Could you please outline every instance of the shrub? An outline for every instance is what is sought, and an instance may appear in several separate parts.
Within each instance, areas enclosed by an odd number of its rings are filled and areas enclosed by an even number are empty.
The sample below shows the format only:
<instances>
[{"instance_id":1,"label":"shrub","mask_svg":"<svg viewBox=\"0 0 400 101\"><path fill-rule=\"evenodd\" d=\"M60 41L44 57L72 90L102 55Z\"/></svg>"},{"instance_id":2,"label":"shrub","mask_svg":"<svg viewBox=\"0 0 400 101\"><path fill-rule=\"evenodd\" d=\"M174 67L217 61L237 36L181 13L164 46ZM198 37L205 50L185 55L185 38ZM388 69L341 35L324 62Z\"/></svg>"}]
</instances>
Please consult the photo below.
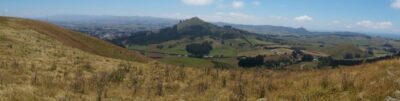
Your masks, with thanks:
<instances>
[{"instance_id":1,"label":"shrub","mask_svg":"<svg viewBox=\"0 0 400 101\"><path fill-rule=\"evenodd\" d=\"M106 97L107 90L109 85L110 80L109 78L109 74L105 72L102 72L94 76L92 83L93 81L94 85L94 86L96 90L97 95L97 99L95 100L99 101L102 101L102 98L105 97Z\"/></svg>"},{"instance_id":2,"label":"shrub","mask_svg":"<svg viewBox=\"0 0 400 101\"><path fill-rule=\"evenodd\" d=\"M347 91L348 91L354 88L355 87L355 83L354 80L351 75L347 74L343 74L342 77L341 85L342 89L342 90Z\"/></svg>"},{"instance_id":3,"label":"shrub","mask_svg":"<svg viewBox=\"0 0 400 101\"><path fill-rule=\"evenodd\" d=\"M300 49L296 48L294 48L294 51L292 53L292 57L296 59L300 59L300 56L304 54Z\"/></svg>"},{"instance_id":4,"label":"shrub","mask_svg":"<svg viewBox=\"0 0 400 101\"><path fill-rule=\"evenodd\" d=\"M239 66L248 68L249 67L261 66L264 65L264 56L259 55L255 57L243 57L239 59L239 63L238 64Z\"/></svg>"},{"instance_id":5,"label":"shrub","mask_svg":"<svg viewBox=\"0 0 400 101\"><path fill-rule=\"evenodd\" d=\"M325 89L329 87L330 83L329 79L327 75L325 75L321 80L320 84L323 89Z\"/></svg>"},{"instance_id":6,"label":"shrub","mask_svg":"<svg viewBox=\"0 0 400 101\"><path fill-rule=\"evenodd\" d=\"M133 76L135 77L131 77L131 85L132 93L135 94L138 92L141 87L142 83L140 78L137 76Z\"/></svg>"},{"instance_id":7,"label":"shrub","mask_svg":"<svg viewBox=\"0 0 400 101\"><path fill-rule=\"evenodd\" d=\"M304 56L303 54L302 61L313 61L314 59L314 57L312 55L306 54Z\"/></svg>"},{"instance_id":8,"label":"shrub","mask_svg":"<svg viewBox=\"0 0 400 101\"><path fill-rule=\"evenodd\" d=\"M156 84L155 91L156 89L156 95L159 96L163 96L163 95L164 89L163 91L164 87L163 84L164 82L162 78L158 78Z\"/></svg>"},{"instance_id":9,"label":"shrub","mask_svg":"<svg viewBox=\"0 0 400 101\"><path fill-rule=\"evenodd\" d=\"M208 55L212 49L212 47L210 43L205 42L200 44L194 43L196 44L190 44L186 46L186 51L197 57L203 57L204 55Z\"/></svg>"},{"instance_id":10,"label":"shrub","mask_svg":"<svg viewBox=\"0 0 400 101\"><path fill-rule=\"evenodd\" d=\"M319 58L319 61L317 67L320 68L327 66L332 66L333 57L332 59L332 57L323 57Z\"/></svg>"},{"instance_id":11,"label":"shrub","mask_svg":"<svg viewBox=\"0 0 400 101\"><path fill-rule=\"evenodd\" d=\"M164 47L164 45L157 45L156 47L159 49L163 49Z\"/></svg>"},{"instance_id":12,"label":"shrub","mask_svg":"<svg viewBox=\"0 0 400 101\"><path fill-rule=\"evenodd\" d=\"M343 58L346 59L353 59L354 58L352 53L346 53Z\"/></svg>"},{"instance_id":13,"label":"shrub","mask_svg":"<svg viewBox=\"0 0 400 101\"><path fill-rule=\"evenodd\" d=\"M110 73L110 78L111 82L118 83L124 81L125 77L125 75L129 72L131 67L130 64L126 63L121 63L119 66L119 68L117 70Z\"/></svg>"},{"instance_id":14,"label":"shrub","mask_svg":"<svg viewBox=\"0 0 400 101\"><path fill-rule=\"evenodd\" d=\"M125 78L125 76L128 71L125 69L119 69L115 71L114 71L110 74L110 78L111 82L117 83L122 82Z\"/></svg>"},{"instance_id":15,"label":"shrub","mask_svg":"<svg viewBox=\"0 0 400 101\"><path fill-rule=\"evenodd\" d=\"M245 87L243 83L239 81L238 80L238 84L233 88L233 95L231 95L231 100L234 101L246 101Z\"/></svg>"},{"instance_id":16,"label":"shrub","mask_svg":"<svg viewBox=\"0 0 400 101\"><path fill-rule=\"evenodd\" d=\"M214 63L214 68L225 68L234 67L229 64L217 61L212 61L213 65Z\"/></svg>"},{"instance_id":17,"label":"shrub","mask_svg":"<svg viewBox=\"0 0 400 101\"><path fill-rule=\"evenodd\" d=\"M86 81L83 75L82 71L78 71L75 75L76 75L75 79L70 86L70 88L71 88L73 92L77 93L81 93L81 94L85 93L85 87Z\"/></svg>"},{"instance_id":18,"label":"shrub","mask_svg":"<svg viewBox=\"0 0 400 101\"><path fill-rule=\"evenodd\" d=\"M198 84L197 85L197 89L200 94L204 94L205 93L208 88L209 90L209 85L207 81L203 81Z\"/></svg>"},{"instance_id":19,"label":"shrub","mask_svg":"<svg viewBox=\"0 0 400 101\"><path fill-rule=\"evenodd\" d=\"M355 58L361 58L361 54L357 53L355 54Z\"/></svg>"}]
</instances>

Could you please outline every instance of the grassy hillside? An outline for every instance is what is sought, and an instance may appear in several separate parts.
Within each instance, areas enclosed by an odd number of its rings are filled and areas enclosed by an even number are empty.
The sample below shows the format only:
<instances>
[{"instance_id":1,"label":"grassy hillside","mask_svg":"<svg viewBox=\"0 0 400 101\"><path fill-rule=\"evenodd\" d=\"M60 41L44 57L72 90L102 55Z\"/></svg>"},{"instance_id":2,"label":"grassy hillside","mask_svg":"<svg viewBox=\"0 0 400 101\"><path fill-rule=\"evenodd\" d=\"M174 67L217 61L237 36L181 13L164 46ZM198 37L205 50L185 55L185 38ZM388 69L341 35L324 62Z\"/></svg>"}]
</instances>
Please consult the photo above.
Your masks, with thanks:
<instances>
[{"instance_id":1,"label":"grassy hillside","mask_svg":"<svg viewBox=\"0 0 400 101\"><path fill-rule=\"evenodd\" d=\"M99 73L107 72L116 70L119 65L125 63L129 63L130 65L141 66L141 63L130 62L123 60L119 60L96 55L90 51L82 51L82 47L87 44L83 43L77 45L83 45L75 47L75 43L89 41L89 44L96 43L96 48L105 48L112 46L101 41L97 42L93 39L82 35L86 40L82 40L79 38L67 38L72 36L67 36L70 35L79 35L79 33L70 34L58 37L52 35L65 34L70 31L59 29L45 23L22 19L1 17L0 22L0 101L44 101L67 100L73 100L82 96L81 94L73 93L75 88L73 85L76 80L84 77L97 75ZM112 50L119 50L118 48L116 49L109 49ZM33 26L31 28L26 26ZM49 29L43 29L49 27Z\"/></svg>"},{"instance_id":2,"label":"grassy hillside","mask_svg":"<svg viewBox=\"0 0 400 101\"><path fill-rule=\"evenodd\" d=\"M400 90L400 60L396 59L352 67L320 70L278 71L259 68L247 69L237 68L219 69L206 67L202 68L179 67L162 64L157 62L143 63L128 61L100 56L80 49L71 47L56 39L43 33L30 29L16 28L23 26L11 22L18 19L20 23L25 21L21 19L9 18L3 18L0 27L0 67L0 101L91 101L95 100L108 101L119 101L123 100L132 101L175 101L179 100L186 101L206 101L210 100L225 101L252 101L264 99L270 101L275 101L280 100L285 101L292 100L296 101L303 100L319 101L324 100L334 100L345 101L398 99ZM3 24L5 20L9 23Z\"/></svg>"},{"instance_id":3,"label":"grassy hillside","mask_svg":"<svg viewBox=\"0 0 400 101\"><path fill-rule=\"evenodd\" d=\"M28 30L37 32L48 36L51 38L61 42L65 45L83 50L84 51L88 52L107 57L122 59L127 60L133 60L138 61L145 62L148 60L147 59L139 54L136 53L123 48L118 47L114 45L101 40L97 39L93 37L90 37L80 33L60 28L60 27L39 21L23 19L15 18L0 17L0 23L2 26L6 26L16 30Z\"/></svg>"},{"instance_id":4,"label":"grassy hillside","mask_svg":"<svg viewBox=\"0 0 400 101\"><path fill-rule=\"evenodd\" d=\"M299 49L318 57L332 57L335 59L354 58L358 59L385 56L395 52L398 49L400 49L400 44L398 41L377 37L368 36L363 34L350 32L309 32L303 28L298 29L278 27L270 29L266 29L266 31L277 33L282 33L282 35L259 34L234 28L236 25L228 26L218 26L195 17L190 19L180 21L179 23L171 27L161 29L157 31L152 31L140 32L130 36L125 36L111 40L112 42L120 45L125 46L129 49L142 51L146 56L157 59L170 64L176 64L192 66L207 64L215 64L210 66L212 67L216 65L214 59L219 59L232 66L238 66L237 57L246 56L266 55L265 58L271 58L279 62L294 60L290 57L286 58L280 58L292 53L293 49ZM204 43L204 42L209 43L213 48L207 56L213 58L213 59L200 59L203 61L191 62L186 61L200 60L186 57L192 55L186 51L186 46L191 44ZM287 67L284 63L278 63L271 65L274 61L268 63L265 67L278 67L276 68ZM316 65L307 65L308 68L316 68L317 63L313 63ZM156 56L152 54L156 52ZM293 64L287 63L289 65Z\"/></svg>"},{"instance_id":5,"label":"grassy hillside","mask_svg":"<svg viewBox=\"0 0 400 101\"><path fill-rule=\"evenodd\" d=\"M264 36L233 28L229 26L225 26L221 27L204 21L194 16L194 18L183 20L179 23L171 27L161 29L157 31L140 32L128 37L123 37L117 38L112 40L112 42L128 47L128 49L137 50L143 51L143 53L163 53L161 57L167 59L159 59L162 61L171 64L181 64L191 66L206 64L212 67L215 65L212 59L207 59L181 58L179 57L191 55L190 53L186 51L186 46L190 44L201 43L208 42L213 48L208 55L212 57L215 57L233 66L237 66L236 59L239 53L253 50L255 45L276 45L276 44ZM193 61L195 60L202 60L195 62L186 62L189 61ZM152 54L144 54L147 56L151 57ZM228 60L233 60L235 61L226 61Z\"/></svg>"}]
</instances>

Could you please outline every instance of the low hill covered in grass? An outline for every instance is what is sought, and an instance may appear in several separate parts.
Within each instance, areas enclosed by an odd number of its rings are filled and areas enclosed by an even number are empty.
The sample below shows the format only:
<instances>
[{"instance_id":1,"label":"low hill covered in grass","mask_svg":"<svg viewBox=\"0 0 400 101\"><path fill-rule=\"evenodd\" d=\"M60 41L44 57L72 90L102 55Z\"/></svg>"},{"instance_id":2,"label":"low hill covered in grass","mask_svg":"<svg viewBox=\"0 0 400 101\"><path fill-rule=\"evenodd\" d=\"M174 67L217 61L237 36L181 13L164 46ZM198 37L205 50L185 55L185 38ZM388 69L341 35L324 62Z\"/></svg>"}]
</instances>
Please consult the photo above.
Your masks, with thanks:
<instances>
[{"instance_id":1,"label":"low hill covered in grass","mask_svg":"<svg viewBox=\"0 0 400 101\"><path fill-rule=\"evenodd\" d=\"M111 42L123 46L127 47L129 49L140 51L144 54L149 57L153 57L153 54L162 54L157 57L162 61L176 65L187 65L192 66L204 64L211 64L212 67L214 62L223 62L223 64L228 64L231 66L237 66L236 58L239 53L248 51L253 50L255 46L260 44L267 45L280 45L271 41L275 40L267 37L228 26L218 26L208 22L206 22L196 17L180 21L179 23L173 26L165 28L155 31L146 31L137 33L130 36L125 36L113 39ZM193 62L200 59L187 58L186 56L194 55L186 50L186 46L193 44L201 44L206 43L212 46L211 51L204 56L209 57L218 58L218 60L202 59L197 62ZM183 61L193 61L191 62L185 62ZM186 58L178 58L180 57L186 57Z\"/></svg>"},{"instance_id":2,"label":"low hill covered in grass","mask_svg":"<svg viewBox=\"0 0 400 101\"><path fill-rule=\"evenodd\" d=\"M235 29L231 27L220 27L216 25L206 22L196 17L193 18L181 21L177 24L171 27L163 28L157 31L145 31L137 33L127 37L125 36L111 40L115 43L117 43L125 46L132 45L147 45L164 43L169 41L189 39L194 40L200 38L210 37L216 40L223 40L240 38L247 35L255 34L241 30Z\"/></svg>"}]
</instances>

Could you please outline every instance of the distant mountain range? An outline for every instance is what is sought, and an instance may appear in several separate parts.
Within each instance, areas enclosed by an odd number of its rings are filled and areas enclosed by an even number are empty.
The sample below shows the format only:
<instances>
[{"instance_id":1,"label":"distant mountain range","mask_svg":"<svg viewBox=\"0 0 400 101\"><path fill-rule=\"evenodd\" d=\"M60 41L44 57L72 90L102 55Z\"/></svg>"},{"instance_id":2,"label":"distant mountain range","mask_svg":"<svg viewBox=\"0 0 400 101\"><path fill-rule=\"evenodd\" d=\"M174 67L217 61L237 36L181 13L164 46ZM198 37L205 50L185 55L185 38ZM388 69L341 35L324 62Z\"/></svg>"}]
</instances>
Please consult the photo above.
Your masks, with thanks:
<instances>
[{"instance_id":1,"label":"distant mountain range","mask_svg":"<svg viewBox=\"0 0 400 101\"><path fill-rule=\"evenodd\" d=\"M261 34L274 35L307 35L314 34L314 33L307 30L307 29L300 27L302 28L298 28L286 27L281 26L263 25L250 25L234 24L224 23L218 22L220 23L214 23L221 26L232 26L232 27L248 31Z\"/></svg>"},{"instance_id":2,"label":"distant mountain range","mask_svg":"<svg viewBox=\"0 0 400 101\"><path fill-rule=\"evenodd\" d=\"M61 15L57 16L51 16L44 18L35 18L46 21L77 31L85 33L101 38L105 39L109 39L118 36L130 35L142 31L157 30L163 28L170 27L176 24L181 20L177 19L173 19L155 17L137 16L110 16L102 15L104 16L81 15ZM271 35L305 35L320 34L345 33L332 31L328 32L314 31L310 31L305 28L296 28L280 26L264 25L253 25L233 24L221 22L212 23L219 26L225 26L227 25L239 29L244 30L255 33ZM362 34L396 39L400 38L400 35L384 34L360 33L356 33L358 34ZM355 34L354 32L344 32L350 34Z\"/></svg>"},{"instance_id":3,"label":"distant mountain range","mask_svg":"<svg viewBox=\"0 0 400 101\"><path fill-rule=\"evenodd\" d=\"M159 29L173 26L175 24L179 23L180 20L176 19L161 18L155 17L128 16L101 16L79 15L62 15L58 16L52 16L45 18L38 18L41 20L45 20L70 29L81 32L85 33L101 38L111 38L116 36L120 36L133 34L137 32L144 31L155 30ZM313 34L313 33L304 28L295 28L279 26L263 25L244 25L224 23L220 22L216 22L215 25L221 26L230 26L234 28L240 29L255 33L273 35L302 35Z\"/></svg>"}]
</instances>

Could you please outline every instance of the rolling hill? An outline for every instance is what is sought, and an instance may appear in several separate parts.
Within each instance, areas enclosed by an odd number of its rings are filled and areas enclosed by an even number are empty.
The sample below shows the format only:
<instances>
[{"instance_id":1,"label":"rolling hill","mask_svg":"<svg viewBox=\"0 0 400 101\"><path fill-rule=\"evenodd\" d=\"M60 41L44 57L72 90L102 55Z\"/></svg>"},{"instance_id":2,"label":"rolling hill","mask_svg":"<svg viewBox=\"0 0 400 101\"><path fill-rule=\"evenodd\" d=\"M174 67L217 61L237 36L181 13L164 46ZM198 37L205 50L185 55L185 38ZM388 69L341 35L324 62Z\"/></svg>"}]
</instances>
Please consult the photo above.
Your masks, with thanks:
<instances>
[{"instance_id":1,"label":"rolling hill","mask_svg":"<svg viewBox=\"0 0 400 101\"><path fill-rule=\"evenodd\" d=\"M119 38L113 39L114 42L119 43L125 45L132 45L130 44L143 45L156 44L165 42L173 40L182 40L186 38L188 38L194 40L197 38L207 37L212 38L218 40L223 40L239 38L243 37L250 34L255 35L255 34L240 30L229 27L220 27L210 23L206 22L196 17L190 19L184 20L177 24L171 27L163 28L157 31L145 31L134 34L128 37L123 36Z\"/></svg>"},{"instance_id":2,"label":"rolling hill","mask_svg":"<svg viewBox=\"0 0 400 101\"><path fill-rule=\"evenodd\" d=\"M196 17L189 19L180 21L179 23L170 27L164 28L154 31L145 31L136 33L129 36L122 36L111 40L111 42L127 48L133 50L139 51L148 57L157 59L166 63L177 65L196 66L200 65L215 66L223 64L227 67L233 67L238 66L238 58L243 57L253 57L259 55L265 56L266 60L272 60L273 65L267 67L279 65L278 67L284 67L288 65L292 65L296 59L291 56L293 50L300 49L305 53L313 55L317 59L323 57L331 57L334 59L345 59L346 54L352 58L358 59L378 57L393 54L395 50L400 49L400 44L398 41L379 37L373 37L359 33L349 32L310 32L303 28L296 29L287 27L269 26L258 26L236 25L229 24L220 26L206 22ZM190 57L191 53L186 50L187 45L205 42L212 46L212 50L208 54L207 58L194 58ZM252 33L257 31L246 29L254 27L258 29L263 29L267 32L276 34L267 34L262 32L258 33ZM276 63L276 61L292 61L288 63ZM309 68L316 68L317 63L313 63Z\"/></svg>"},{"instance_id":3,"label":"rolling hill","mask_svg":"<svg viewBox=\"0 0 400 101\"><path fill-rule=\"evenodd\" d=\"M25 19L5 17L1 17L0 26L0 101L85 101L89 100L106 101L124 100L133 101L141 101L145 100L158 101L175 101L179 100L188 101L202 101L215 100L224 101L229 100L233 101L278 100L348 100L352 101L363 100L396 100L400 99L399 74L400 76L399 59L394 59L344 68L328 69L302 70L297 71L283 70L273 70L262 68L253 68L249 69L239 68L213 68L207 67L197 68L183 67L167 65L154 61L146 63L132 61L128 61L123 58L114 58L106 57L90 51L86 51L77 46L67 44L62 40L50 35L58 35L59 31L53 31L56 26L49 28L50 24ZM74 38L76 42L85 42L80 38ZM100 42L96 45L108 45Z\"/></svg>"},{"instance_id":4,"label":"rolling hill","mask_svg":"<svg viewBox=\"0 0 400 101\"><path fill-rule=\"evenodd\" d=\"M0 17L0 21L3 26L12 27L10 28L16 29L20 29L29 30L46 35L61 42L65 45L72 47L77 48L90 53L107 57L122 59L127 60L131 60L145 62L147 61L147 59L139 54L135 52L116 46L105 41L76 32L64 29L54 25L39 21L22 19L16 18L12 18Z\"/></svg>"},{"instance_id":5,"label":"rolling hill","mask_svg":"<svg viewBox=\"0 0 400 101\"><path fill-rule=\"evenodd\" d=\"M236 59L239 53L252 50L256 45L280 45L274 42L273 43L274 39L257 34L234 28L230 26L218 26L211 23L206 22L196 17L190 19L179 21L181 22L171 27L164 28L156 31L146 31L137 33L130 36L125 36L113 39L112 42L121 46L127 47L129 49L140 51L146 55L151 57L152 54L165 54L161 57L166 57L165 59L161 59L161 61L165 61L170 64L172 59L176 61L171 62L176 65L188 65L193 66L199 64L208 64L213 65L214 60L208 60L210 59L202 60L205 62L182 62L185 61L199 61L199 59L187 58L175 58L185 56L191 55L186 51L185 47L190 44L201 43L205 42L210 44L213 48L210 53L208 57L220 57L217 62L221 62L229 64L232 66L237 66ZM195 64L185 64L187 63L197 63Z\"/></svg>"}]
</instances>

